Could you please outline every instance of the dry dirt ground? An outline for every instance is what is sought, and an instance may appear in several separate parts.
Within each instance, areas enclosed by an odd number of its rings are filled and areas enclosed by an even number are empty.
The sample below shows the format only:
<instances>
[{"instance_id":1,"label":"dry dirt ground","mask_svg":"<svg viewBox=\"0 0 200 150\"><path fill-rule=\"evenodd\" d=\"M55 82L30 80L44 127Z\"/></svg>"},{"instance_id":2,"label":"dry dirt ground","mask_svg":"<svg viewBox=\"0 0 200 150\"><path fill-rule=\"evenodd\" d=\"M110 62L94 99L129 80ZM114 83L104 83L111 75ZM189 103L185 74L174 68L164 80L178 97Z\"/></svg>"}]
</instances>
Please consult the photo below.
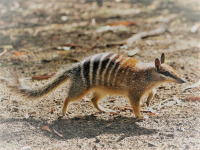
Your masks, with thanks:
<instances>
[{"instance_id":1,"label":"dry dirt ground","mask_svg":"<svg viewBox=\"0 0 200 150\"><path fill-rule=\"evenodd\" d=\"M88 96L77 102L71 103L68 110L68 115L60 118L63 101L67 93L67 83L58 88L55 92L40 99L35 101L24 99L9 90L1 80L0 87L0 149L190 149L194 150L200 149L200 134L199 121L200 113L199 108L200 104L199 99L199 86L183 91L183 89L199 81L200 31L200 27L192 34L191 29L194 25L200 26L200 3L198 0L187 1L167 0L163 1L159 0L122 0L121 2L111 1L104 1L103 5L100 9L95 2L82 0L71 1L63 0L57 1L53 0L49 1L35 0L30 1L22 0L0 0L0 46L6 48L7 52L0 56L0 69L5 68L9 68L15 71L20 78L30 77L47 73L53 73L92 54L110 51L127 55L133 50L137 50L137 54L131 56L144 62L152 62L164 52L166 55L166 63L170 65L177 70L186 81L186 84L165 84L158 88L155 96L149 109L144 102L146 98L143 99L141 104L142 112L146 119L138 122L129 108L129 102L124 96L108 96L99 103L103 106L115 110L119 114L101 113L97 112L90 102ZM143 31L149 31L158 28L162 23L163 18L169 18L176 13L176 19L172 21L167 31L161 35L144 38L128 47L125 45L115 43L125 40L134 35ZM37 81L25 80L26 84L36 88L45 84L48 80ZM126 21L137 23L137 25L127 26L106 26L111 23L115 22ZM197 97L196 101L192 101L192 97ZM0 53L4 52L1 48Z\"/></svg>"}]
</instances>

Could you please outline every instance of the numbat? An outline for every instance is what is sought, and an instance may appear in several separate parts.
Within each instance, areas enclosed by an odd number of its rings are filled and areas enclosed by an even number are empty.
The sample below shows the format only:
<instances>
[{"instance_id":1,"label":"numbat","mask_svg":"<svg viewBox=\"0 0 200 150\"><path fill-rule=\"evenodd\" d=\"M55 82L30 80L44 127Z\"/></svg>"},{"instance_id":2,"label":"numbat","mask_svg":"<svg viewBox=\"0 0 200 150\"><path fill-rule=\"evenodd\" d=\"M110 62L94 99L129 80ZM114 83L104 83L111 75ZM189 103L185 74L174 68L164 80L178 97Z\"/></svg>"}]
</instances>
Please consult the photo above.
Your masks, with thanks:
<instances>
[{"instance_id":1,"label":"numbat","mask_svg":"<svg viewBox=\"0 0 200 150\"><path fill-rule=\"evenodd\" d=\"M164 64L165 58L164 52L161 56L161 61L157 58L155 59L155 63L144 63L138 60L125 56L117 54L111 53L100 53L87 58L84 60L71 66L71 67L61 72L51 81L42 87L35 89L29 87L20 82L13 72L8 72L11 77L7 80L12 82L12 87L19 93L26 97L35 99L44 95L52 91L67 80L71 80L68 95L64 102L62 112L64 115L67 111L67 108L70 102L79 100L88 93L93 92L93 97L91 98L91 102L97 110L105 112L111 111L111 110L102 108L98 103L101 99L107 95L123 95L127 96L129 100L134 113L136 117L142 117L140 114L140 100L146 93L148 96L146 103L148 107L155 93L155 88L161 84L165 82L186 83L177 73L173 68L166 64Z\"/></svg>"}]
</instances>

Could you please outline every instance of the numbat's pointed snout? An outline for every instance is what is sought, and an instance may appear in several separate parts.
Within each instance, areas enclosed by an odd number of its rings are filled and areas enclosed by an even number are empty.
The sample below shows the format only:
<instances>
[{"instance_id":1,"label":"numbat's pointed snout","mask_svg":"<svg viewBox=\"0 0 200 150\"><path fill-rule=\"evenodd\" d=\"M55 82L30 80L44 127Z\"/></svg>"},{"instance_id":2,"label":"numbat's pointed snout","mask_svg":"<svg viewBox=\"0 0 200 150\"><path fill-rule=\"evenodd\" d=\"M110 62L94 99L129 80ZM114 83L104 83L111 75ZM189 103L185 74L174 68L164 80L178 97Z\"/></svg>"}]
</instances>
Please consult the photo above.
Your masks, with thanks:
<instances>
[{"instance_id":1,"label":"numbat's pointed snout","mask_svg":"<svg viewBox=\"0 0 200 150\"><path fill-rule=\"evenodd\" d=\"M181 78L181 80L180 78L178 83L186 83L184 79Z\"/></svg>"}]
</instances>

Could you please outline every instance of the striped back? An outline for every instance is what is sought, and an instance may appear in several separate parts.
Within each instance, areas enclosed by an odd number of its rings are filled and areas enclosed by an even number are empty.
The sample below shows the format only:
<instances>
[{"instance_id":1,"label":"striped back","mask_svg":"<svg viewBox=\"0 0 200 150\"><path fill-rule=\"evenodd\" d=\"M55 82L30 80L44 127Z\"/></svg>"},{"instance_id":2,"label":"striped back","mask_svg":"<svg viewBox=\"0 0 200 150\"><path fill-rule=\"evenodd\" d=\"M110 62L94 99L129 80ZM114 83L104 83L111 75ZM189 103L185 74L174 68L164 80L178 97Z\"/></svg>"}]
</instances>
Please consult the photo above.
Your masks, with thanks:
<instances>
[{"instance_id":1,"label":"striped back","mask_svg":"<svg viewBox=\"0 0 200 150\"><path fill-rule=\"evenodd\" d=\"M126 77L124 77L124 75L128 74L130 61L133 61L134 59L121 55L112 53L101 53L92 56L80 62L81 68L81 77L86 88L87 87L104 86L108 87L119 86L117 82L117 81L124 82L126 81ZM122 73L123 71L123 75Z\"/></svg>"}]
</instances>

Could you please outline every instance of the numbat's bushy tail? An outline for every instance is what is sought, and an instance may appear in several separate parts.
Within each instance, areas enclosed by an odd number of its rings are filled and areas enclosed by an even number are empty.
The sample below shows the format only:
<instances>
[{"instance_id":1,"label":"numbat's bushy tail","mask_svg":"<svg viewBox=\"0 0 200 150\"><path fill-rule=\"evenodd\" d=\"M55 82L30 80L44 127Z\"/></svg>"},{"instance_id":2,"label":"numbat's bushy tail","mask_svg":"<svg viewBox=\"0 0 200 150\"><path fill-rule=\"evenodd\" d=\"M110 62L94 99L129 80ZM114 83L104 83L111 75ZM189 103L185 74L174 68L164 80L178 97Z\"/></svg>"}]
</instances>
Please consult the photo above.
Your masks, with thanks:
<instances>
[{"instance_id":1,"label":"numbat's bushy tail","mask_svg":"<svg viewBox=\"0 0 200 150\"><path fill-rule=\"evenodd\" d=\"M19 94L24 97L30 98L31 99L35 99L43 96L50 92L51 92L59 86L70 78L71 70L67 70L59 72L51 81L42 87L35 89L30 87L26 85L22 82L20 81L18 77L13 71L6 69L5 70L7 76L8 77L3 79L7 81L5 82L8 82L8 87L12 88L12 90L18 94Z\"/></svg>"},{"instance_id":2,"label":"numbat's bushy tail","mask_svg":"<svg viewBox=\"0 0 200 150\"><path fill-rule=\"evenodd\" d=\"M80 99L88 93L93 91L93 96L91 100L95 108L101 111L110 111L110 110L102 108L98 103L104 96L108 95L117 94L124 95L128 97L134 113L136 117L140 117L140 101L142 97L146 94L148 94L148 98L146 103L148 107L155 93L155 88L164 82L168 82L183 83L185 82L176 72L173 68L168 65L164 63L165 59L164 52L161 56L161 59L156 58L154 63L144 63L138 60L132 58L117 54L111 53L102 53L91 56L80 62L75 64L66 70L58 74L53 80L42 87L35 89L26 86L18 79L14 73L8 71L8 73L11 78L7 80L13 84L12 88L16 90L24 96L31 98L35 98L40 97L48 93L69 79L71 82L68 94L64 102L62 113L65 114L69 103Z\"/></svg>"}]
</instances>

